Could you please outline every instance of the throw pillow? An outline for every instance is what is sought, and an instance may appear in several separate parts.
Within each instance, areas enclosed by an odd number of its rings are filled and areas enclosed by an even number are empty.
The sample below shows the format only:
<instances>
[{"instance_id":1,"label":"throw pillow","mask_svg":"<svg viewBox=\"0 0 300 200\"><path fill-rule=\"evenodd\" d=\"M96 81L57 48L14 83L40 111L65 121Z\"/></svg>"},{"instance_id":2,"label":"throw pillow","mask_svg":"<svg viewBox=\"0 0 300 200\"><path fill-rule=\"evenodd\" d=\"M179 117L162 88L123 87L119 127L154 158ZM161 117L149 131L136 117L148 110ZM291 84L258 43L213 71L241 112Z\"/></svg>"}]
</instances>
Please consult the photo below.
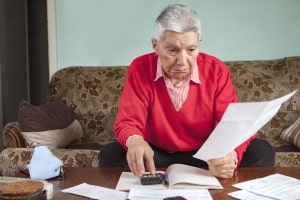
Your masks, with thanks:
<instances>
[{"instance_id":1,"label":"throw pillow","mask_svg":"<svg viewBox=\"0 0 300 200\"><path fill-rule=\"evenodd\" d=\"M74 117L72 113L68 107L61 101L57 101L49 102L39 106L35 106L24 100L19 104L18 119L21 129L21 133L24 138L26 142L26 147L46 146L52 149L55 148L64 148L69 144L76 141L80 140L83 134L83 132L80 124Z\"/></svg>"},{"instance_id":2,"label":"throw pillow","mask_svg":"<svg viewBox=\"0 0 300 200\"><path fill-rule=\"evenodd\" d=\"M281 133L280 138L284 141L288 142L294 145L299 148L300 148L300 116L291 126L286 129Z\"/></svg>"}]
</instances>

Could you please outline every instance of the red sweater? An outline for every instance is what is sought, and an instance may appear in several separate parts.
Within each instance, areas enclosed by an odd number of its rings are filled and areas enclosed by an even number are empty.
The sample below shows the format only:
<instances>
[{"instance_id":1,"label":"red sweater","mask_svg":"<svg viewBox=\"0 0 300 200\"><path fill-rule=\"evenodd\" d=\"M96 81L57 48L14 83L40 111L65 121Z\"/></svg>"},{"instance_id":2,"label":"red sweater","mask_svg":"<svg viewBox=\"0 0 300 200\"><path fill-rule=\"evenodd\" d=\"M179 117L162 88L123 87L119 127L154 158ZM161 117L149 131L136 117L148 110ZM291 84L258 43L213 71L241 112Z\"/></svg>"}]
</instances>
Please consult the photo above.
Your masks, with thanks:
<instances>
[{"instance_id":1,"label":"red sweater","mask_svg":"<svg viewBox=\"0 0 300 200\"><path fill-rule=\"evenodd\" d=\"M220 120L229 103L238 101L235 89L230 78L230 70L225 64L215 57L202 53L199 54L197 61L201 85L191 82L187 98L180 110L176 111L168 94L166 86L163 77L154 82L156 73L157 63L157 57L155 53L150 53L137 58L132 62L128 70L126 79L120 100L119 108L114 126L117 140L126 150L126 140L132 135L136 134L142 136L145 140L159 148L163 149L169 152L182 152L196 150L200 148ZM238 155L239 164L245 150L249 144L250 139L235 149Z\"/></svg>"}]
</instances>

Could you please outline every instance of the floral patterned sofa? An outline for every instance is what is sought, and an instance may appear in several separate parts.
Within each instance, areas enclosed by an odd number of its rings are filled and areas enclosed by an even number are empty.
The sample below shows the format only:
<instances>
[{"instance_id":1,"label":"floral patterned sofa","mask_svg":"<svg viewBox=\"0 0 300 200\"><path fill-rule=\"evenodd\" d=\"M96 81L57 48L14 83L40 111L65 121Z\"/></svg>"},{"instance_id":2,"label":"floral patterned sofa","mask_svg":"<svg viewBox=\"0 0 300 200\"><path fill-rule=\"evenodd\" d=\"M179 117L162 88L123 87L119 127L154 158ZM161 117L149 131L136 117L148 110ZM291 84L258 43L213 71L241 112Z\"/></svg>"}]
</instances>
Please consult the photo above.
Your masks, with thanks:
<instances>
[{"instance_id":1,"label":"floral patterned sofa","mask_svg":"<svg viewBox=\"0 0 300 200\"><path fill-rule=\"evenodd\" d=\"M98 167L99 162L98 158L98 154L104 144L114 140L114 135L112 127L118 106L119 98L125 78L127 66L113 67L74 67L68 67L60 70L55 73L51 80L48 92L48 101L62 100L71 110L81 125L84 133L81 141L70 145L63 149L52 149L53 154L63 161L64 166L69 167ZM228 61L226 63L231 69L233 83L235 84L240 101L244 102L249 101L259 101L270 100L283 95L300 88L300 56L269 60L241 61ZM281 140L280 135L282 131L292 125L300 116L300 95L299 92L283 105L275 117L258 132L258 136L267 140L273 145L276 152L276 166L296 166L300 167L300 149L287 142ZM0 174L5 175L13 175L17 173L22 169L25 169L31 158L33 148L25 147L25 142L20 133L20 127L17 121L6 124L2 133L4 144L4 148L0 155Z\"/></svg>"}]
</instances>

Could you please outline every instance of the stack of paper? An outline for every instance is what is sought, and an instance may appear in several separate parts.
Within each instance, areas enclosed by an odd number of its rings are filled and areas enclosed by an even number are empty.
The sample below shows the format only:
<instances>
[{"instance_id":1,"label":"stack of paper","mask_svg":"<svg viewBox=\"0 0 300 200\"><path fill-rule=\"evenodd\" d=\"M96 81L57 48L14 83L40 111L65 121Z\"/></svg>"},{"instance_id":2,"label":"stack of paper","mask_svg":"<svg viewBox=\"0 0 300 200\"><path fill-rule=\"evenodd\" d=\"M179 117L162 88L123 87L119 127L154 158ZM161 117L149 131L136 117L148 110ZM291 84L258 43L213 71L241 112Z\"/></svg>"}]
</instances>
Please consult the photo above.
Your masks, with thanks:
<instances>
[{"instance_id":1,"label":"stack of paper","mask_svg":"<svg viewBox=\"0 0 300 200\"><path fill-rule=\"evenodd\" d=\"M237 199L248 200L264 199L265 200L275 199L282 200L300 200L300 180L287 176L279 174L274 174L265 177L248 181L243 182L233 185L235 187L242 190L230 193L228 195Z\"/></svg>"}]
</instances>

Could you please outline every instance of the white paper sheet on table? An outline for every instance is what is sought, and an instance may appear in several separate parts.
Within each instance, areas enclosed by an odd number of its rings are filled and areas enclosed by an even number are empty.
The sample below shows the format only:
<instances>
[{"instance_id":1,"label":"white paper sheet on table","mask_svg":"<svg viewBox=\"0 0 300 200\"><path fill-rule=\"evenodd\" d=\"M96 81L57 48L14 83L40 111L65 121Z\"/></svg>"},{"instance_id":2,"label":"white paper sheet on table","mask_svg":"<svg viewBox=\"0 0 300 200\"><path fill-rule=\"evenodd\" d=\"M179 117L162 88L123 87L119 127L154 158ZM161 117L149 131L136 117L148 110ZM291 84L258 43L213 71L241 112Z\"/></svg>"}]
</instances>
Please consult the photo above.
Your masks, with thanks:
<instances>
[{"instance_id":1,"label":"white paper sheet on table","mask_svg":"<svg viewBox=\"0 0 300 200\"><path fill-rule=\"evenodd\" d=\"M202 160L207 161L211 159L220 158L225 156L245 141L252 136L270 120L278 111L283 103L293 96L297 91L296 90L284 96L270 101L256 102L251 102L231 103L226 110L220 122L206 141L194 156L194 157Z\"/></svg>"},{"instance_id":2,"label":"white paper sheet on table","mask_svg":"<svg viewBox=\"0 0 300 200\"><path fill-rule=\"evenodd\" d=\"M236 199L243 200L275 200L272 198L264 196L251 192L250 192L246 190L239 190L237 191L233 191L235 192L228 193L228 195Z\"/></svg>"},{"instance_id":3,"label":"white paper sheet on table","mask_svg":"<svg viewBox=\"0 0 300 200\"><path fill-rule=\"evenodd\" d=\"M188 200L212 200L212 197L207 189L167 189L159 190L143 189L131 188L129 193L128 195L128 199L133 200L161 200L168 197L180 196Z\"/></svg>"},{"instance_id":4,"label":"white paper sheet on table","mask_svg":"<svg viewBox=\"0 0 300 200\"><path fill-rule=\"evenodd\" d=\"M90 198L95 199L107 199L122 200L127 199L128 193L128 192L119 191L103 187L94 185L92 185L85 183L84 183L62 190L61 191L63 192L73 194Z\"/></svg>"},{"instance_id":5,"label":"white paper sheet on table","mask_svg":"<svg viewBox=\"0 0 300 200\"><path fill-rule=\"evenodd\" d=\"M261 178L251 180L235 184L233 186L239 189L243 189L237 193L229 193L229 195L239 199L250 199L249 197L245 198L245 194L249 194L252 193L252 196L257 195L258 199L262 199L262 197L266 198L282 200L300 200L300 180L298 179L281 174L273 174L268 176Z\"/></svg>"}]
</instances>

